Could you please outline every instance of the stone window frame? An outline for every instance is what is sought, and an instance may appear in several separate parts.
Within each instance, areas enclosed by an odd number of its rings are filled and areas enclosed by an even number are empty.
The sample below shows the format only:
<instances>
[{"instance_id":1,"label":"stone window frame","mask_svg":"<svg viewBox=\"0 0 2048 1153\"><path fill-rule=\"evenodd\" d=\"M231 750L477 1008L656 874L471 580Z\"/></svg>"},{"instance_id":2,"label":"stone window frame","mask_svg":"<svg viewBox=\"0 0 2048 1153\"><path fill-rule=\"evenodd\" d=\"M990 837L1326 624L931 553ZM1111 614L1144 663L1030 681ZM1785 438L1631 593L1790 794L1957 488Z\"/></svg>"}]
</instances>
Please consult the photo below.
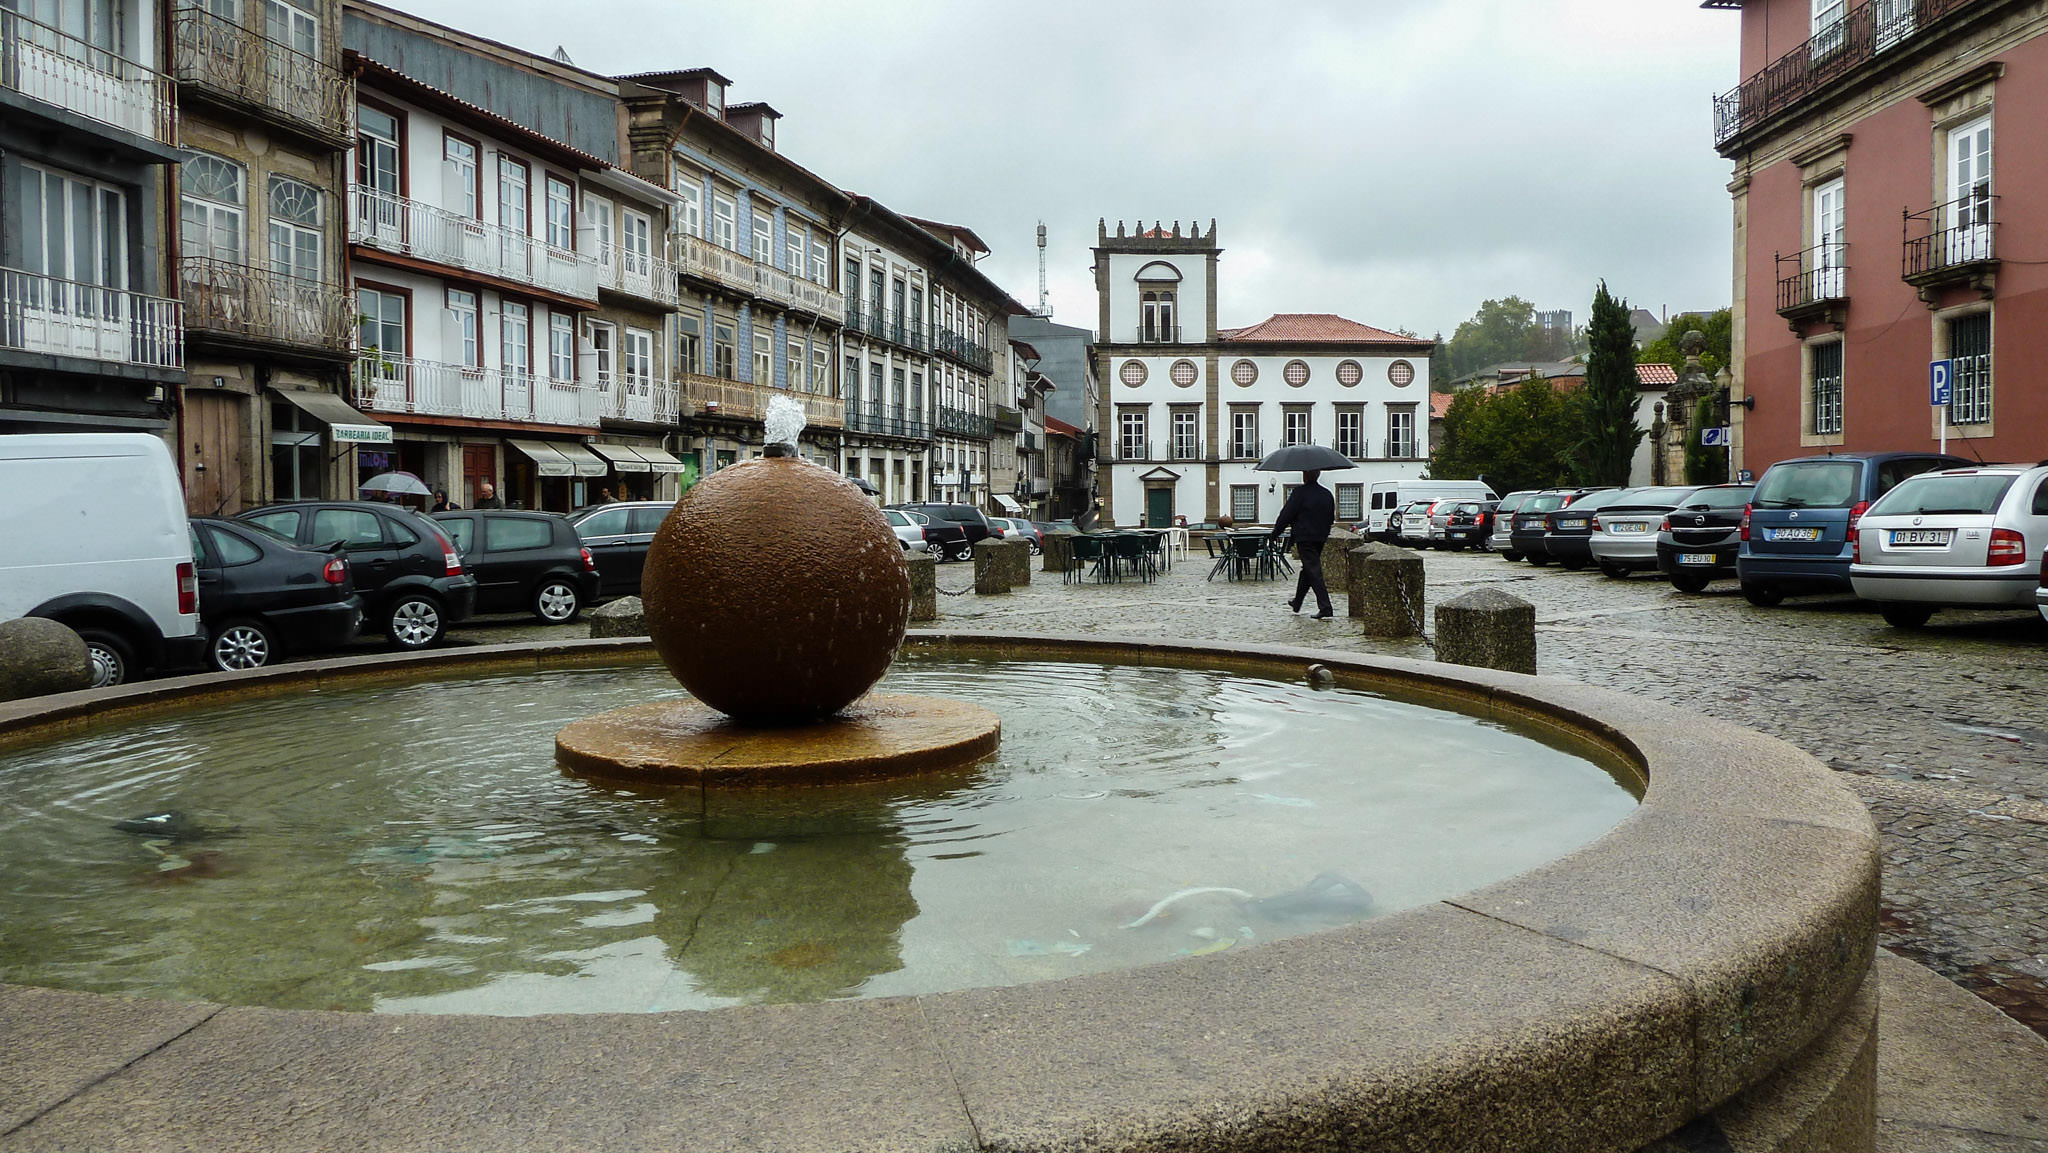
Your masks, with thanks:
<instances>
[{"instance_id":1,"label":"stone window frame","mask_svg":"<svg viewBox=\"0 0 2048 1153\"><path fill-rule=\"evenodd\" d=\"M1149 380L1149 367L1141 360L1131 359L1123 362L1118 371L1118 380L1127 387L1135 388L1143 386Z\"/></svg>"},{"instance_id":2,"label":"stone window frame","mask_svg":"<svg viewBox=\"0 0 2048 1153\"><path fill-rule=\"evenodd\" d=\"M1191 359L1181 358L1173 363L1169 368L1169 378L1174 385L1184 388L1191 387L1201 381L1201 369ZM1183 375L1187 376L1185 380L1181 379Z\"/></svg>"},{"instance_id":3,"label":"stone window frame","mask_svg":"<svg viewBox=\"0 0 2048 1153\"><path fill-rule=\"evenodd\" d=\"M1970 439L1987 438L1995 434L1996 398L1996 312L1993 301L1971 301L1965 304L1936 311L1933 316L1932 359L1953 359L1953 326L1957 321L1980 315L1986 317L1988 346L1987 395L1984 399L1985 420L1961 424L1954 417L1955 403L1960 397L1960 371L1952 375L1952 403L1944 408L1930 407L1930 434L1939 439L1939 424L1945 416L1949 430L1967 429Z\"/></svg>"},{"instance_id":4,"label":"stone window frame","mask_svg":"<svg viewBox=\"0 0 2048 1153\"><path fill-rule=\"evenodd\" d=\"M1804 447L1832 447L1846 444L1846 343L1841 333L1836 331L1801 343L1801 381L1800 444ZM1818 389L1820 379L1817 370L1818 350L1829 345L1842 349L1842 374L1836 398L1835 427L1833 431L1822 431ZM1690 422L1692 413L1681 414Z\"/></svg>"},{"instance_id":5,"label":"stone window frame","mask_svg":"<svg viewBox=\"0 0 2048 1153\"><path fill-rule=\"evenodd\" d=\"M1369 439L1364 432L1364 418L1366 407L1365 402L1336 403L1333 446L1336 450L1354 459L1365 459ZM1345 446L1344 428L1346 416L1355 420L1356 444L1357 452L1348 452Z\"/></svg>"},{"instance_id":6,"label":"stone window frame","mask_svg":"<svg viewBox=\"0 0 2048 1153\"><path fill-rule=\"evenodd\" d=\"M1261 455L1260 430L1260 404L1256 402L1230 404L1228 409L1229 423L1229 460L1256 459ZM1240 435L1240 417L1248 417L1249 437ZM1247 444L1250 451L1243 451Z\"/></svg>"},{"instance_id":7,"label":"stone window frame","mask_svg":"<svg viewBox=\"0 0 2048 1153\"><path fill-rule=\"evenodd\" d=\"M1149 404L1117 404L1116 409L1116 437L1117 459L1124 461L1142 461L1151 459L1149 439ZM1139 451L1134 454L1131 450L1135 445ZM1135 428L1135 437L1131 432Z\"/></svg>"},{"instance_id":8,"label":"stone window frame","mask_svg":"<svg viewBox=\"0 0 2048 1153\"><path fill-rule=\"evenodd\" d=\"M1169 407L1169 458L1178 461L1201 460L1201 406L1194 404L1176 404ZM1181 433L1183 427L1190 428L1192 435L1185 439L1189 446L1185 455L1182 450L1183 440Z\"/></svg>"},{"instance_id":9,"label":"stone window frame","mask_svg":"<svg viewBox=\"0 0 2048 1153\"><path fill-rule=\"evenodd\" d=\"M1358 386L1363 381L1364 371L1360 362L1354 359L1345 359L1335 367L1334 376L1341 387L1350 388Z\"/></svg>"},{"instance_id":10,"label":"stone window frame","mask_svg":"<svg viewBox=\"0 0 2048 1153\"><path fill-rule=\"evenodd\" d=\"M1306 445L1313 441L1313 404L1305 403L1285 403L1281 406L1282 420L1282 447L1298 444ZM1298 418L1301 432L1301 440L1293 440L1293 432Z\"/></svg>"},{"instance_id":11,"label":"stone window frame","mask_svg":"<svg viewBox=\"0 0 2048 1153\"><path fill-rule=\"evenodd\" d=\"M1238 386L1248 388L1257 383L1259 372L1257 364L1249 358L1239 358L1231 365L1230 376L1231 381Z\"/></svg>"},{"instance_id":12,"label":"stone window frame","mask_svg":"<svg viewBox=\"0 0 2048 1153\"><path fill-rule=\"evenodd\" d=\"M1284 364L1281 377L1290 387L1297 388L1305 387L1313 379L1313 371L1306 361L1295 357Z\"/></svg>"}]
</instances>

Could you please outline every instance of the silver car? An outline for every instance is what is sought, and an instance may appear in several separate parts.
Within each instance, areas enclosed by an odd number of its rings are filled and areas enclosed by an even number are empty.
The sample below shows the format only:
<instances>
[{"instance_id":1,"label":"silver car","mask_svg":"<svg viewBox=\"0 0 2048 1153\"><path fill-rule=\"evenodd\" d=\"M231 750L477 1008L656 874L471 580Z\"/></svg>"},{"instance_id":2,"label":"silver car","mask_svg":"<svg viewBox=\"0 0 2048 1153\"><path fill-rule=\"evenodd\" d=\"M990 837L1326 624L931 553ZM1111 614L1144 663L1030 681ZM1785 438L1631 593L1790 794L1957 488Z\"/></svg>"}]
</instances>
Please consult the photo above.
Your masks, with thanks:
<instances>
[{"instance_id":1,"label":"silver car","mask_svg":"<svg viewBox=\"0 0 2048 1153\"><path fill-rule=\"evenodd\" d=\"M927 552L929 546L924 534L923 524L929 522L923 515L894 509L882 509L883 514L890 524L905 552Z\"/></svg>"},{"instance_id":2,"label":"silver car","mask_svg":"<svg viewBox=\"0 0 2048 1153\"><path fill-rule=\"evenodd\" d=\"M1658 567L1657 540L1666 516L1695 491L1694 485L1635 488L1600 508L1592 518L1589 546L1593 559L1605 576L1615 579L1625 579L1634 571L1654 570Z\"/></svg>"},{"instance_id":3,"label":"silver car","mask_svg":"<svg viewBox=\"0 0 2048 1153\"><path fill-rule=\"evenodd\" d=\"M1878 603L1885 620L1895 627L1910 628L1922 625L1943 607L2020 608L2039 605L2039 575L2048 538L2048 466L1994 465L1927 472L1905 479L1875 502L1855 524L1850 579L1857 596Z\"/></svg>"},{"instance_id":4,"label":"silver car","mask_svg":"<svg viewBox=\"0 0 2048 1153\"><path fill-rule=\"evenodd\" d=\"M1393 526L1397 544L1414 547L1430 547L1430 512L1436 501L1415 501L1403 506L1395 515Z\"/></svg>"},{"instance_id":5,"label":"silver car","mask_svg":"<svg viewBox=\"0 0 2048 1153\"><path fill-rule=\"evenodd\" d=\"M1488 543L1489 549L1510 562L1521 560L1520 556L1511 548L1511 533L1515 512L1527 498L1535 494L1536 490L1521 490L1512 492L1501 498L1494 512L1492 534Z\"/></svg>"}]
</instances>

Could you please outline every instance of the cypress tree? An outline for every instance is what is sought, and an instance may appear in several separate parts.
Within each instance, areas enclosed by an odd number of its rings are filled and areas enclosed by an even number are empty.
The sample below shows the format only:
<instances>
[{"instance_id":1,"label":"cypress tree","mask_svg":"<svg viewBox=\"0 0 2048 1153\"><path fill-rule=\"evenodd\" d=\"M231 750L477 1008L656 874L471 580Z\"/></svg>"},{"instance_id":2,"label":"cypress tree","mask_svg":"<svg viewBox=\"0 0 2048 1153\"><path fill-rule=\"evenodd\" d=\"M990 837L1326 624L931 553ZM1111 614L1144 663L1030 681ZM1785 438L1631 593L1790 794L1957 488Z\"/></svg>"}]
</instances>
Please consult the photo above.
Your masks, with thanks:
<instances>
[{"instance_id":1,"label":"cypress tree","mask_svg":"<svg viewBox=\"0 0 2048 1153\"><path fill-rule=\"evenodd\" d=\"M1627 301L1611 296L1603 279L1598 286L1587 330L1589 348L1583 399L1580 410L1585 425L1576 456L1583 470L1583 481L1597 485L1627 485L1635 449L1644 434L1635 421L1638 397L1633 326Z\"/></svg>"}]
</instances>

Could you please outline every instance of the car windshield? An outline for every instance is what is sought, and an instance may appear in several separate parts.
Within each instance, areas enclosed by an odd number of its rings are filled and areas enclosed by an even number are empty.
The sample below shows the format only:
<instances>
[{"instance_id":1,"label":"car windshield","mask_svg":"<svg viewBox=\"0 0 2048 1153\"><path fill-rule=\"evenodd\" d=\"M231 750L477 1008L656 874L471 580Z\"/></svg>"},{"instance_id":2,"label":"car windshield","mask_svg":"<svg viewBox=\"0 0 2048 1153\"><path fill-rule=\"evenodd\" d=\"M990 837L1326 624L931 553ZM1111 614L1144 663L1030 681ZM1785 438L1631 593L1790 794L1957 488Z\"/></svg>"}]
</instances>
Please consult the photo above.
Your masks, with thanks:
<instances>
[{"instance_id":1,"label":"car windshield","mask_svg":"<svg viewBox=\"0 0 2048 1153\"><path fill-rule=\"evenodd\" d=\"M1512 493L1502 499L1497 506L1496 512L1512 512L1520 508L1530 494L1524 493Z\"/></svg>"},{"instance_id":2,"label":"car windshield","mask_svg":"<svg viewBox=\"0 0 2048 1153\"><path fill-rule=\"evenodd\" d=\"M1756 486L1751 503L1757 508L1778 509L1821 508L1847 508L1854 504L1858 478L1863 464L1856 460L1825 460L1781 463L1770 468Z\"/></svg>"},{"instance_id":3,"label":"car windshield","mask_svg":"<svg viewBox=\"0 0 2048 1153\"><path fill-rule=\"evenodd\" d=\"M1705 488L1688 497L1680 507L1688 509L1724 509L1741 507L1749 503L1754 490L1752 486Z\"/></svg>"},{"instance_id":4,"label":"car windshield","mask_svg":"<svg viewBox=\"0 0 2048 1153\"><path fill-rule=\"evenodd\" d=\"M1678 485L1677 486L1647 487L1629 490L1613 503L1617 507L1669 508L1675 506L1695 489Z\"/></svg>"},{"instance_id":5,"label":"car windshield","mask_svg":"<svg viewBox=\"0 0 2048 1153\"><path fill-rule=\"evenodd\" d=\"M899 527L907 527L911 525L908 515L900 511L894 510L884 510L885 517L891 525Z\"/></svg>"},{"instance_id":6,"label":"car windshield","mask_svg":"<svg viewBox=\"0 0 2048 1153\"><path fill-rule=\"evenodd\" d=\"M1984 515L1994 513L2017 478L2015 474L1974 473L1970 474L1924 475L1909 478L1896 486L1869 509L1870 515L1969 514Z\"/></svg>"},{"instance_id":7,"label":"car windshield","mask_svg":"<svg viewBox=\"0 0 2048 1153\"><path fill-rule=\"evenodd\" d=\"M1540 494L1529 497L1516 511L1535 513L1552 511L1563 506L1566 498L1563 494Z\"/></svg>"}]
</instances>

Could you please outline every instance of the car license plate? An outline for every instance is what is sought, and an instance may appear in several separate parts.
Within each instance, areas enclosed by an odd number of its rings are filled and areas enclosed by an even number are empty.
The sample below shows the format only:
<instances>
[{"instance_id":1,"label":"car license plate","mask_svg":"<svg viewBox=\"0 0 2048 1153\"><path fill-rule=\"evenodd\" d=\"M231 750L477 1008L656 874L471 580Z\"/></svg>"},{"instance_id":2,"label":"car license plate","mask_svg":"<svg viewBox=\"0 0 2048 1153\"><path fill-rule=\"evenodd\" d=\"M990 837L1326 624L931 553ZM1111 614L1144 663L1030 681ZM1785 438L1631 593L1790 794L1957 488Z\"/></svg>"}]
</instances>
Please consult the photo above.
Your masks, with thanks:
<instances>
[{"instance_id":1,"label":"car license plate","mask_svg":"<svg viewBox=\"0 0 2048 1153\"><path fill-rule=\"evenodd\" d=\"M1891 534L1891 544L1895 546L1905 545L1910 546L1946 546L1951 542L1953 530L1938 530L1918 529L1916 530L1893 530Z\"/></svg>"},{"instance_id":2,"label":"car license plate","mask_svg":"<svg viewBox=\"0 0 2048 1153\"><path fill-rule=\"evenodd\" d=\"M1585 528L1587 523L1585 519L1579 518L1577 519L1563 519L1558 522L1558 528L1565 530L1575 530Z\"/></svg>"},{"instance_id":3,"label":"car license plate","mask_svg":"<svg viewBox=\"0 0 2048 1153\"><path fill-rule=\"evenodd\" d=\"M1811 528L1773 528L1765 530L1765 538L1770 541L1792 541L1811 542L1820 540L1821 529L1817 527Z\"/></svg>"},{"instance_id":4,"label":"car license plate","mask_svg":"<svg viewBox=\"0 0 2048 1153\"><path fill-rule=\"evenodd\" d=\"M1532 529L1538 527L1537 522L1529 519L1524 519L1517 522L1516 527L1518 530L1527 531Z\"/></svg>"},{"instance_id":5,"label":"car license plate","mask_svg":"<svg viewBox=\"0 0 2048 1153\"><path fill-rule=\"evenodd\" d=\"M1610 525L1609 532L1614 535L1639 535L1646 534L1649 526L1644 522L1621 522Z\"/></svg>"},{"instance_id":6,"label":"car license plate","mask_svg":"<svg viewBox=\"0 0 2048 1153\"><path fill-rule=\"evenodd\" d=\"M1678 563L1685 565L1701 565L1710 566L1715 564L1715 553L1680 553L1677 557Z\"/></svg>"}]
</instances>

